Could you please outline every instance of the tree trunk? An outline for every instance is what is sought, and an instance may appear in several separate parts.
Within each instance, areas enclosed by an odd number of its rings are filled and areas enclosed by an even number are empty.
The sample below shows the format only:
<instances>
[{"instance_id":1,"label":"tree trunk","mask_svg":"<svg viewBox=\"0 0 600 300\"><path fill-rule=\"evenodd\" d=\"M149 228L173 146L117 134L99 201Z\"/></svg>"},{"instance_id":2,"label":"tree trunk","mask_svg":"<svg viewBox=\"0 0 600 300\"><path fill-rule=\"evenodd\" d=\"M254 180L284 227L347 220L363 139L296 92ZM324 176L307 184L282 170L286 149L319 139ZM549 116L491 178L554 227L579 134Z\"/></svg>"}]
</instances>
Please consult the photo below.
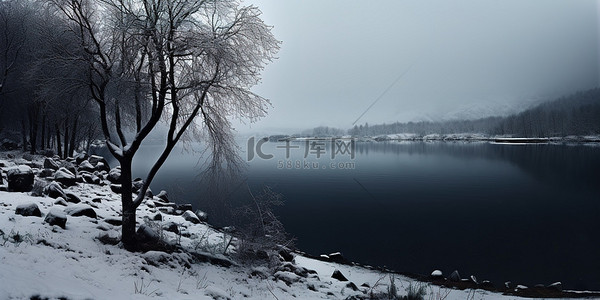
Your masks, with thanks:
<instances>
[{"instance_id":1,"label":"tree trunk","mask_svg":"<svg viewBox=\"0 0 600 300\"><path fill-rule=\"evenodd\" d=\"M26 126L26 122L24 117L21 121L21 131L23 147L23 152L26 152L27 150L27 139Z\"/></svg>"},{"instance_id":2,"label":"tree trunk","mask_svg":"<svg viewBox=\"0 0 600 300\"><path fill-rule=\"evenodd\" d=\"M64 123L64 143L63 141L64 149L64 154L63 158L65 159L70 156L68 155L69 143L69 119L67 118Z\"/></svg>"},{"instance_id":3,"label":"tree trunk","mask_svg":"<svg viewBox=\"0 0 600 300\"><path fill-rule=\"evenodd\" d=\"M125 248L129 251L133 251L137 250L136 231L136 208L133 203L132 192L132 185L131 158L124 157L120 159L121 173L120 181L122 188L122 207L123 211L122 220L122 236L121 240Z\"/></svg>"},{"instance_id":4,"label":"tree trunk","mask_svg":"<svg viewBox=\"0 0 600 300\"><path fill-rule=\"evenodd\" d=\"M59 126L58 124L55 124L56 137L57 149L58 155L61 156L62 154L61 142L61 138Z\"/></svg>"},{"instance_id":5,"label":"tree trunk","mask_svg":"<svg viewBox=\"0 0 600 300\"><path fill-rule=\"evenodd\" d=\"M69 148L69 156L73 156L75 150L76 140L77 131L78 121L78 117L75 117L75 119L73 125L70 143Z\"/></svg>"},{"instance_id":6,"label":"tree trunk","mask_svg":"<svg viewBox=\"0 0 600 300\"><path fill-rule=\"evenodd\" d=\"M43 153L46 148L47 148L46 143L46 114L44 113L42 113L41 136L41 149Z\"/></svg>"}]
</instances>

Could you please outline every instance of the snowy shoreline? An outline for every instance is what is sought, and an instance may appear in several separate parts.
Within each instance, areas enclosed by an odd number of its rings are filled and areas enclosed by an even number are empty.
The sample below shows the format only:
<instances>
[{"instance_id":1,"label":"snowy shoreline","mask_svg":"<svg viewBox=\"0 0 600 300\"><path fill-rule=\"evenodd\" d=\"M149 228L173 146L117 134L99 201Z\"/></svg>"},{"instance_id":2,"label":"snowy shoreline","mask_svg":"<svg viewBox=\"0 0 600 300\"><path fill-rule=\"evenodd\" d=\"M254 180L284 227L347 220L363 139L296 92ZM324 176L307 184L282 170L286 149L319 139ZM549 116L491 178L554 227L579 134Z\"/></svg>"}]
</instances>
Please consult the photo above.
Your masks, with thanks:
<instances>
[{"instance_id":1,"label":"snowy shoreline","mask_svg":"<svg viewBox=\"0 0 600 300\"><path fill-rule=\"evenodd\" d=\"M501 291L509 295L489 291L469 280L450 281L440 276L417 279L345 262L341 256L316 259L296 251L274 268L258 264L248 265L235 261L231 255L235 249L226 246L227 233L216 229L204 222L197 222L168 208L179 207L154 196L150 197L138 208L138 224L159 233L161 239L177 244L178 250L172 253L153 251L130 253L117 244L120 233L120 195L111 190L106 171L96 171L86 180L94 183L75 182L71 185L60 185L64 196L50 195L49 189L40 194L37 189L53 181L44 176L44 157L23 155L17 152L0 152L0 164L2 179L0 186L0 289L0 299L29 299L36 296L40 299L288 299L369 299L389 295L393 285L399 296L404 296L418 287L422 289L424 299L514 299L515 295L527 295L536 292L546 292L545 297L599 297L598 293L559 293L557 288L528 288L516 285ZM29 171L34 172L37 186L31 192L7 192L7 176L10 170ZM66 224L56 223L49 217L65 218ZM91 168L86 163L79 163L76 168ZM54 178L67 175L58 175L54 172Z\"/></svg>"}]
</instances>

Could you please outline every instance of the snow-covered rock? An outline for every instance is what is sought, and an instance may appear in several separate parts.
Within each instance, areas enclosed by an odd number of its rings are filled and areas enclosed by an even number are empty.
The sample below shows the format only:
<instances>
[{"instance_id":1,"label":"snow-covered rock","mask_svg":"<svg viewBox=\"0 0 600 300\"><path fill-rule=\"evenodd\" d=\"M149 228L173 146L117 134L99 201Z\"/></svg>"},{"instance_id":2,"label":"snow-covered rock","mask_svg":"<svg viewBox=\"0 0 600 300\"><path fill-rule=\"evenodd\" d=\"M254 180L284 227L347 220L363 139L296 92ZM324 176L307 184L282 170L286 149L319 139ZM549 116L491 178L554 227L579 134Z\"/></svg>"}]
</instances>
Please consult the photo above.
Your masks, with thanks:
<instances>
[{"instance_id":1,"label":"snow-covered rock","mask_svg":"<svg viewBox=\"0 0 600 300\"><path fill-rule=\"evenodd\" d=\"M58 182L54 181L53 181L44 188L44 193L48 196L55 199L59 197L62 197L63 199L67 199L67 197L63 189Z\"/></svg>"},{"instance_id":2,"label":"snow-covered rock","mask_svg":"<svg viewBox=\"0 0 600 300\"><path fill-rule=\"evenodd\" d=\"M96 169L95 168L88 160L84 160L79 164L78 169L80 171L85 171L92 172Z\"/></svg>"},{"instance_id":3,"label":"snow-covered rock","mask_svg":"<svg viewBox=\"0 0 600 300\"><path fill-rule=\"evenodd\" d=\"M348 279L340 272L342 271L335 269L337 270L334 270L331 276L331 278L337 279L339 281L348 281Z\"/></svg>"},{"instance_id":4,"label":"snow-covered rock","mask_svg":"<svg viewBox=\"0 0 600 300\"><path fill-rule=\"evenodd\" d=\"M145 243L155 243L159 241L160 237L158 233L151 227L145 224L140 225L140 226L136 232L138 238L140 242Z\"/></svg>"},{"instance_id":5,"label":"snow-covered rock","mask_svg":"<svg viewBox=\"0 0 600 300\"><path fill-rule=\"evenodd\" d=\"M84 204L76 204L74 205L69 206L63 211L69 215L75 217L82 216L86 216L90 218L96 219L97 215L95 211L91 206Z\"/></svg>"},{"instance_id":6,"label":"snow-covered rock","mask_svg":"<svg viewBox=\"0 0 600 300\"><path fill-rule=\"evenodd\" d=\"M28 192L32 190L34 181L34 175L31 167L24 165L20 165L14 167L8 168L7 172L8 190L15 192Z\"/></svg>"},{"instance_id":7,"label":"snow-covered rock","mask_svg":"<svg viewBox=\"0 0 600 300\"><path fill-rule=\"evenodd\" d=\"M434 270L431 274L431 276L430 274L431 279L436 280L444 279L443 274L441 270Z\"/></svg>"},{"instance_id":8,"label":"snow-covered rock","mask_svg":"<svg viewBox=\"0 0 600 300\"><path fill-rule=\"evenodd\" d=\"M167 192L164 190L162 190L155 196L164 202L167 202L168 204L169 201Z\"/></svg>"},{"instance_id":9,"label":"snow-covered rock","mask_svg":"<svg viewBox=\"0 0 600 300\"><path fill-rule=\"evenodd\" d=\"M96 155L91 155L88 159L89 162L94 166L97 171L104 171L108 172L110 171L110 167L108 163L104 157Z\"/></svg>"},{"instance_id":10,"label":"snow-covered rock","mask_svg":"<svg viewBox=\"0 0 600 300\"><path fill-rule=\"evenodd\" d=\"M459 282L461 281L461 278L459 273L458 270L456 270L452 272L448 278L450 281Z\"/></svg>"},{"instance_id":11,"label":"snow-covered rock","mask_svg":"<svg viewBox=\"0 0 600 300\"><path fill-rule=\"evenodd\" d=\"M54 176L54 180L63 184L67 186L72 186L76 185L76 177L73 172L69 171L66 167L61 167L55 172Z\"/></svg>"},{"instance_id":12,"label":"snow-covered rock","mask_svg":"<svg viewBox=\"0 0 600 300\"><path fill-rule=\"evenodd\" d=\"M41 212L37 204L33 203L24 203L26 204L21 204L16 207L15 215L16 214L24 216L31 216L42 217Z\"/></svg>"},{"instance_id":13,"label":"snow-covered rock","mask_svg":"<svg viewBox=\"0 0 600 300\"><path fill-rule=\"evenodd\" d=\"M65 229L67 220L67 216L64 212L57 208L52 208L48 213L45 218L45 222L52 226L56 225L64 229Z\"/></svg>"},{"instance_id":14,"label":"snow-covered rock","mask_svg":"<svg viewBox=\"0 0 600 300\"><path fill-rule=\"evenodd\" d=\"M197 224L201 222L197 215L193 212L188 210L181 215L185 220L195 224Z\"/></svg>"},{"instance_id":15,"label":"snow-covered rock","mask_svg":"<svg viewBox=\"0 0 600 300\"><path fill-rule=\"evenodd\" d=\"M76 195L72 193L66 193L66 201L71 202L69 203L74 203L76 204L81 202L81 199Z\"/></svg>"},{"instance_id":16,"label":"snow-covered rock","mask_svg":"<svg viewBox=\"0 0 600 300\"><path fill-rule=\"evenodd\" d=\"M59 169L59 165L54 159L50 158L45 158L43 163L43 167L47 169L51 169L55 171Z\"/></svg>"},{"instance_id":17,"label":"snow-covered rock","mask_svg":"<svg viewBox=\"0 0 600 300\"><path fill-rule=\"evenodd\" d=\"M109 172L106 179L110 181L110 182L114 184L119 183L121 175L121 170L120 166L117 166L109 171Z\"/></svg>"}]
</instances>

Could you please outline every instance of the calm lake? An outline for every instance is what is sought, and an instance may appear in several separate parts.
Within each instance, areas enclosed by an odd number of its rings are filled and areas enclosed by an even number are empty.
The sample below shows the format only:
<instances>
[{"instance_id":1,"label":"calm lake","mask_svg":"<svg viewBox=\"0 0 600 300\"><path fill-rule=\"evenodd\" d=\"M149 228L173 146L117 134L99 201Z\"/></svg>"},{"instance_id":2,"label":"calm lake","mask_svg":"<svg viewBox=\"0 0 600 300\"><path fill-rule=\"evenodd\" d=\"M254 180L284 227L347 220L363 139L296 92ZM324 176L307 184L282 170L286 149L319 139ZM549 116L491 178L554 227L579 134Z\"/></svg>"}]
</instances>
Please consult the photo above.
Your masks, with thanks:
<instances>
[{"instance_id":1,"label":"calm lake","mask_svg":"<svg viewBox=\"0 0 600 300\"><path fill-rule=\"evenodd\" d=\"M464 278L474 274L479 280L491 280L496 286L508 281L528 285L562 282L565 288L600 290L600 147L580 145L511 145L480 142L355 142L353 159L348 152L339 151L332 160L331 143L318 141L318 145L293 142L286 146L286 142L268 142L257 148L255 143L250 144L252 155L243 183L231 188L229 199L236 203L248 197L248 188L257 193L266 185L283 195L285 203L277 212L289 233L297 238L296 247L310 254L317 255L339 251L350 260L376 266L385 266L396 271L429 274L436 268L448 275L456 268ZM164 188L177 203L193 203L196 207L209 212L209 220L219 225L227 225L227 219L221 219L197 182L200 169L197 154L175 150L151 186L155 193ZM151 167L144 164L158 155L159 147L149 146L142 149L134 163L134 175L142 175ZM244 140L241 144L244 160L248 159L248 144Z\"/></svg>"}]
</instances>

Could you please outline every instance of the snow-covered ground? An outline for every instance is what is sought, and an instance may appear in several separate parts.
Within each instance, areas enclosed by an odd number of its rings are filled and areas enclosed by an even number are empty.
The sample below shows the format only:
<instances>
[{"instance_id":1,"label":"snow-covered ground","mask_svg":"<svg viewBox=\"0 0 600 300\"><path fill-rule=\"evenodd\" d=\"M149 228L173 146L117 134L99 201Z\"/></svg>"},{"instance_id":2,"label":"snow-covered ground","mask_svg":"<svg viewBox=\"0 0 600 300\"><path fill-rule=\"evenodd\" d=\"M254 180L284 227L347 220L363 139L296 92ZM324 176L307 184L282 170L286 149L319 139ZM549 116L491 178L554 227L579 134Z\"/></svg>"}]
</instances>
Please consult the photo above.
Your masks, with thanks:
<instances>
[{"instance_id":1,"label":"snow-covered ground","mask_svg":"<svg viewBox=\"0 0 600 300\"><path fill-rule=\"evenodd\" d=\"M0 192L0 299L29 299L37 295L41 299L368 299L372 295L382 295L388 292L392 278L399 295L406 295L409 288L423 287L424 299L513 299L517 298L481 290L458 290L422 283L406 277L355 266L317 260L295 254L292 262L285 262L277 269L256 265L251 266L232 261L223 251L227 235L203 222L195 224L185 220L182 216L162 213L163 221L149 221L160 211L152 204L159 199L154 197L145 201L138 210L138 223L160 228L173 221L183 234L160 230L161 238L181 245L182 250L170 254L163 252L130 253L118 245L100 242L120 237L120 226L111 225L120 215L120 196L112 192L108 185L79 184L65 188L65 192L78 196L82 202L75 204L45 196L35 197L28 193ZM67 215L67 222L64 229L57 225L52 226L45 222L45 216L52 210L57 213L72 212L72 207L79 208L91 207L96 213L97 218ZM30 203L37 204L42 216L24 216L15 214L17 206ZM198 261L193 252L234 263L229 267ZM15 164L14 160L0 160L0 166L5 170ZM331 277L337 269L349 280L341 281Z\"/></svg>"}]
</instances>

